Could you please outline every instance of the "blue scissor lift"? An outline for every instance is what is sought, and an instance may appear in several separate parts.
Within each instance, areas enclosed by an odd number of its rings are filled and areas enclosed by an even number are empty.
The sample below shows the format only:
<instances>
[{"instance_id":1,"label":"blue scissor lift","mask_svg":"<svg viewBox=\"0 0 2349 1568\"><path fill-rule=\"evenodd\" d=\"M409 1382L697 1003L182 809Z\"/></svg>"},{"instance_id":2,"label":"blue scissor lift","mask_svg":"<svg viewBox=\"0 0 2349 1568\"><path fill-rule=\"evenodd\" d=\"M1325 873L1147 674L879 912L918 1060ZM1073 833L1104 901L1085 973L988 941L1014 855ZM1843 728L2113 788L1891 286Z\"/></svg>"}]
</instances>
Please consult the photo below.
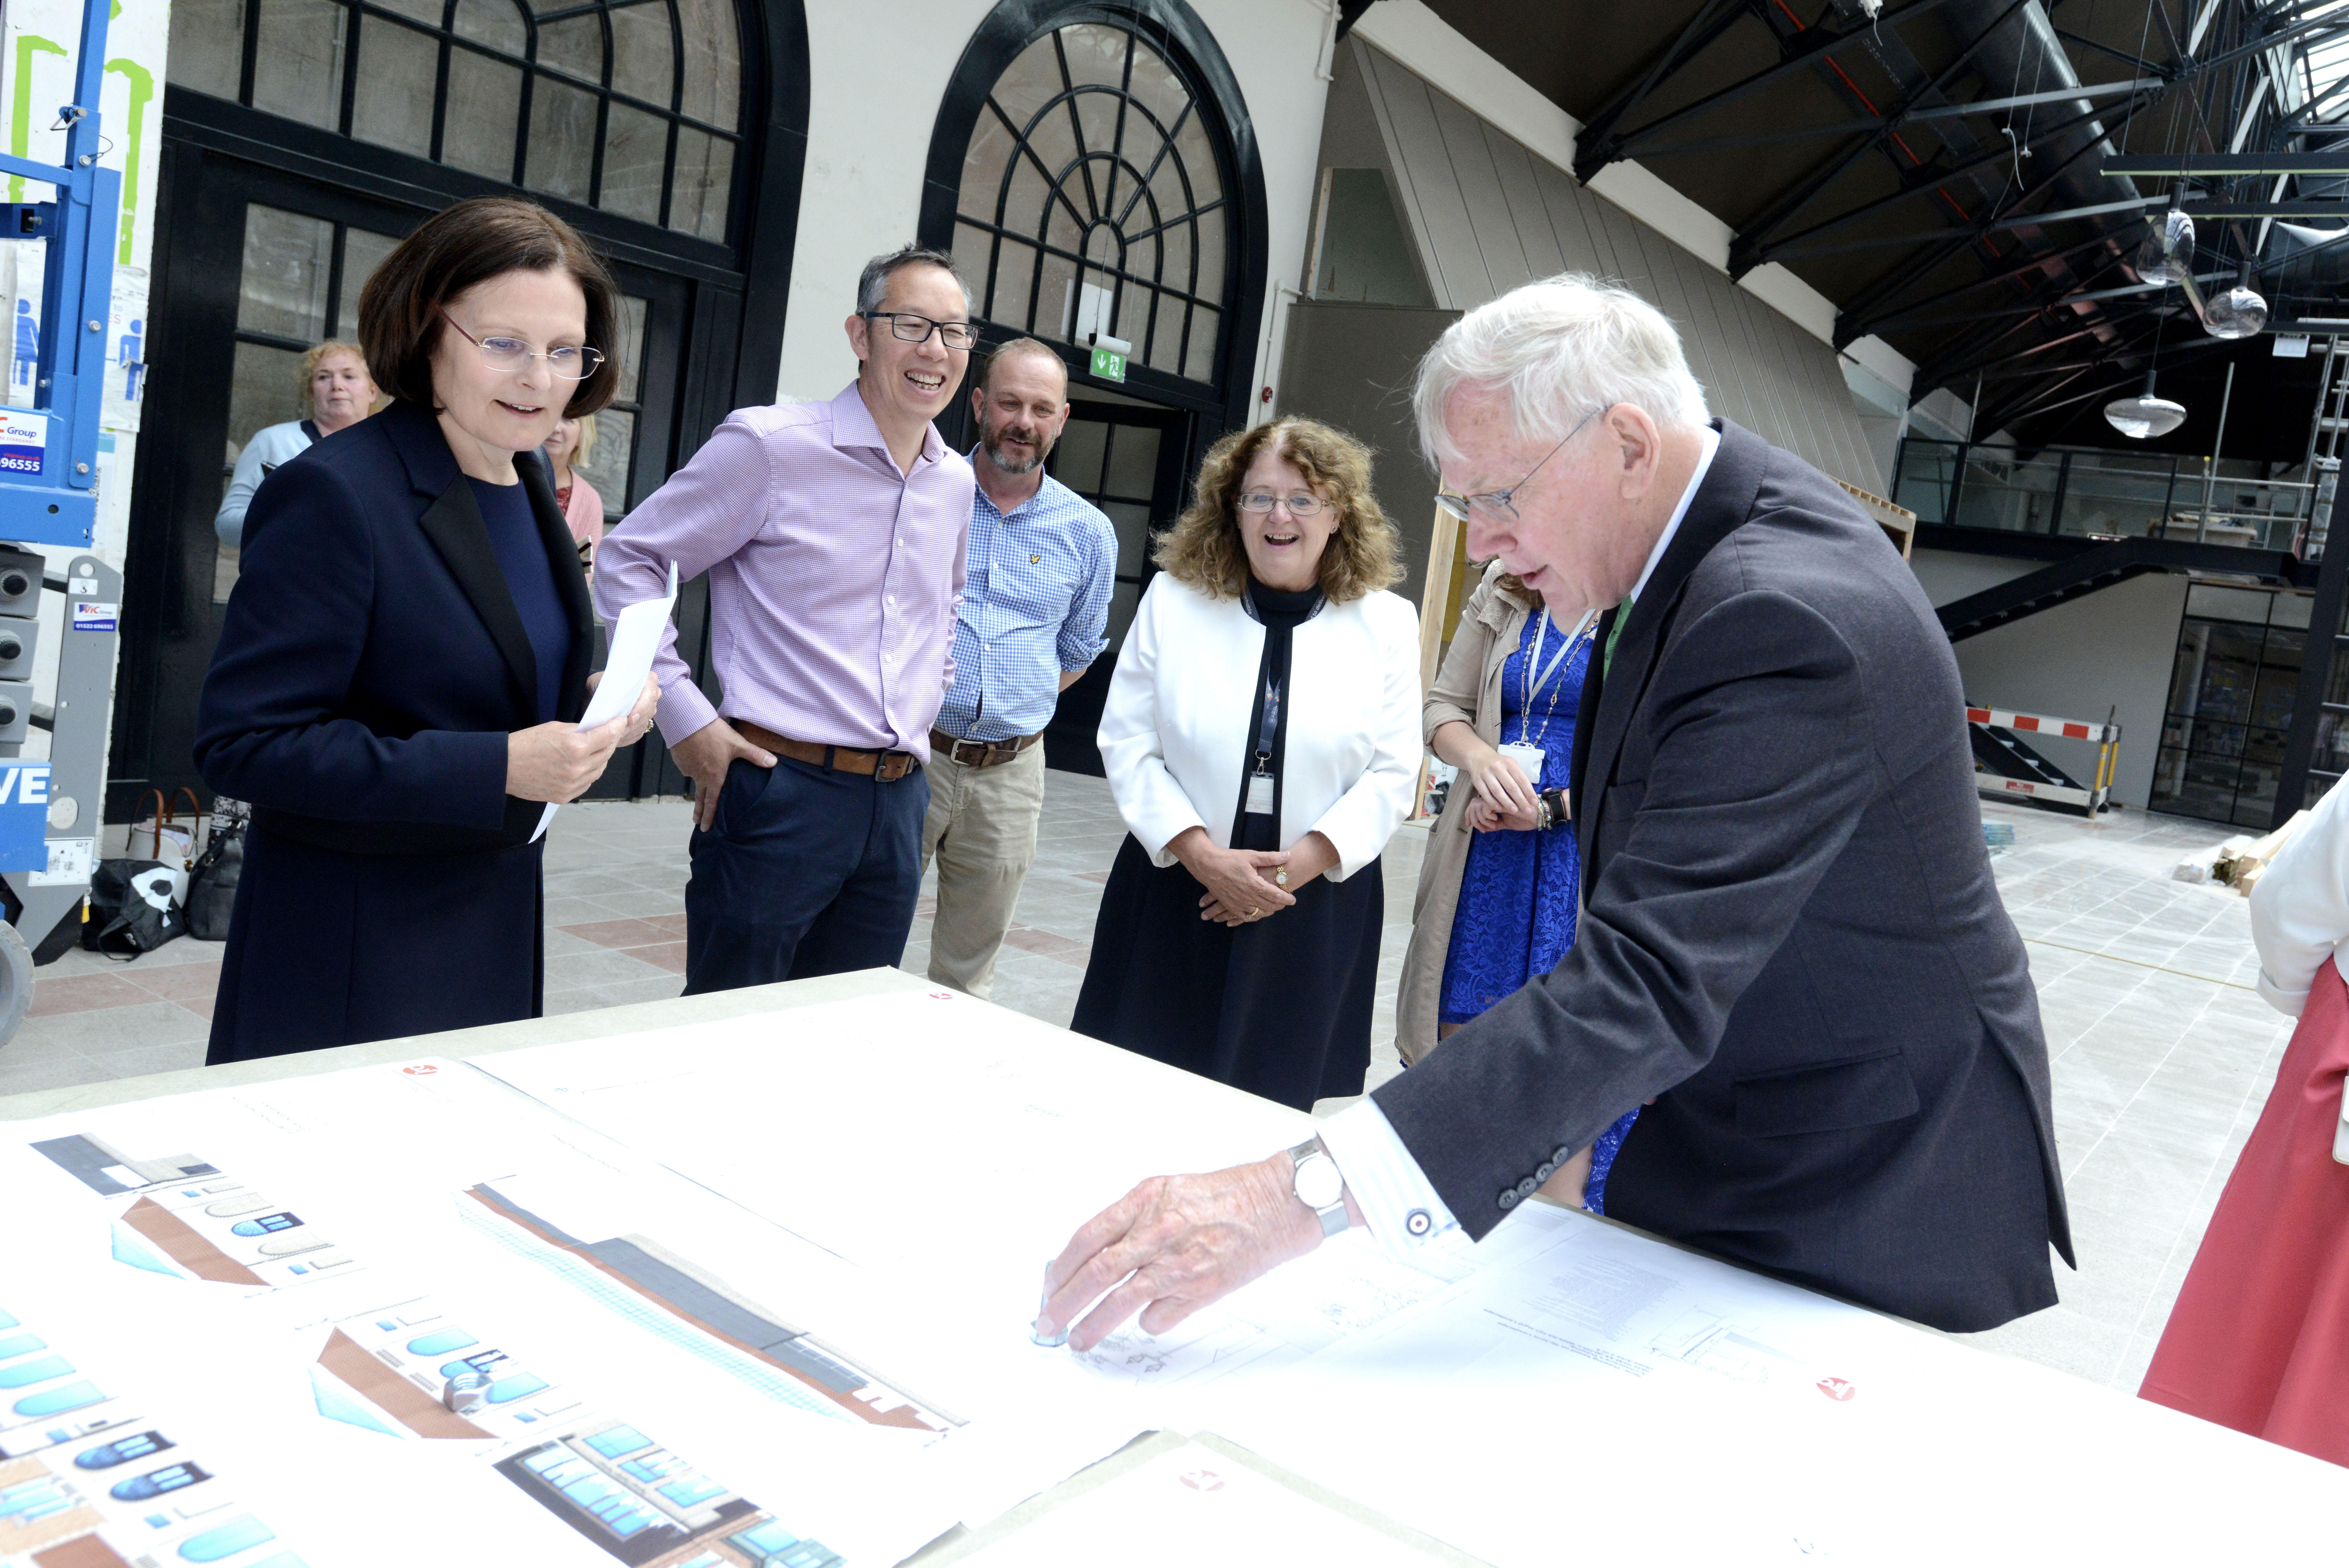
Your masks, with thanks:
<instances>
[{"instance_id":1,"label":"blue scissor lift","mask_svg":"<svg viewBox=\"0 0 2349 1568\"><path fill-rule=\"evenodd\" d=\"M99 437L121 174L99 166L101 99L109 0L86 0L74 72L74 100L57 109L67 151L60 166L0 153L0 173L54 188L53 200L0 204L0 240L41 242L45 248L36 370L28 407L0 406L0 1045L15 1034L31 994L34 965L53 959L77 943L103 817L105 754L122 579L93 553L98 497ZM34 673L46 593L63 596L55 681L44 696L35 693ZM29 728L50 732L47 760L21 758Z\"/></svg>"}]
</instances>

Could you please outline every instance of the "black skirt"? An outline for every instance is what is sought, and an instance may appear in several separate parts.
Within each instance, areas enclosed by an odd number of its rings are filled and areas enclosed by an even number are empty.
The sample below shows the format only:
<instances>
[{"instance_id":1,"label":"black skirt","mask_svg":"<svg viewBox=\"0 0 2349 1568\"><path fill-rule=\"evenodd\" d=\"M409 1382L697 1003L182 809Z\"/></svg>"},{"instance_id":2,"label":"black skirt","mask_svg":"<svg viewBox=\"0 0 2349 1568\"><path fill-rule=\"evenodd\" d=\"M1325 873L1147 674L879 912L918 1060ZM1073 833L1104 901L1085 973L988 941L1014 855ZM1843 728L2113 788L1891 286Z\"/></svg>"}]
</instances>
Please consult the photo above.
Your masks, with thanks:
<instances>
[{"instance_id":1,"label":"black skirt","mask_svg":"<svg viewBox=\"0 0 2349 1568\"><path fill-rule=\"evenodd\" d=\"M1299 889L1295 905L1237 929L1199 918L1204 888L1179 864L1160 869L1131 834L1123 844L1103 893L1086 975L1071 1025L1072 1030L1303 1110L1322 1098L1361 1094L1366 1075L1384 904L1381 862L1375 861L1341 882L1319 878Z\"/></svg>"},{"instance_id":2,"label":"black skirt","mask_svg":"<svg viewBox=\"0 0 2349 1568\"><path fill-rule=\"evenodd\" d=\"M212 1020L207 1066L538 1016L543 985L542 841L494 853L444 856L367 856L324 850L275 835L256 825L249 830Z\"/></svg>"}]
</instances>

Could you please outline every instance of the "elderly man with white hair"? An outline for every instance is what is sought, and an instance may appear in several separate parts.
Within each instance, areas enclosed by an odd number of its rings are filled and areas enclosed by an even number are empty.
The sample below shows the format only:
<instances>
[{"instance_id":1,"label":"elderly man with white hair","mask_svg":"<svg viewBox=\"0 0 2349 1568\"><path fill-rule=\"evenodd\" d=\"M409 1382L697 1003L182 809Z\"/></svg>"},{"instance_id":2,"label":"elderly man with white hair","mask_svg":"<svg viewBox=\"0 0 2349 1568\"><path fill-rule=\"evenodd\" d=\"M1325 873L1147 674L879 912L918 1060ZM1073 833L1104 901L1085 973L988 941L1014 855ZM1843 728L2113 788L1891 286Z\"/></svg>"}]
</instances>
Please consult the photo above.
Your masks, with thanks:
<instances>
[{"instance_id":1,"label":"elderly man with white hair","mask_svg":"<svg viewBox=\"0 0 2349 1568\"><path fill-rule=\"evenodd\" d=\"M1609 607L1576 733L1571 828L1581 839L1586 913L1569 954L1295 1149L1224 1172L1152 1179L1081 1227L1051 1267L1039 1330L1088 1348L1133 1313L1154 1333L1353 1222L1400 1252L1455 1225L1482 1239L1623 1112L1646 1101L1608 1181L1609 1215L1769 1274L1949 1330L1982 1330L2055 1302L2049 1243L2072 1261L2041 1024L2023 945L1996 893L1981 831L1957 669L1947 638L1904 562L1833 480L1706 409L1670 323L1629 292L1569 274L1525 286L1454 323L1422 364L1415 412L1449 511L1468 521L1469 550L1558 599Z\"/></svg>"}]
</instances>

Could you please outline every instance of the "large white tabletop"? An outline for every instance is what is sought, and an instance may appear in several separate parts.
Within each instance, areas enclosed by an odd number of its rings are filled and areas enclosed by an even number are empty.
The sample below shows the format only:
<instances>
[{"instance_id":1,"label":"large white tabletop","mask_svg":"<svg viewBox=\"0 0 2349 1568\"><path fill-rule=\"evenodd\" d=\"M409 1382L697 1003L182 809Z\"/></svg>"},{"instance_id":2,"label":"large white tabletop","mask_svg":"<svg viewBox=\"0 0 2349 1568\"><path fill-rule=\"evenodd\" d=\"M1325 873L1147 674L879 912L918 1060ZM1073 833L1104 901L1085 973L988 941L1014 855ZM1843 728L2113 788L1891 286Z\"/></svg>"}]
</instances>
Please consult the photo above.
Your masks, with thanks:
<instances>
[{"instance_id":1,"label":"large white tabletop","mask_svg":"<svg viewBox=\"0 0 2349 1568\"><path fill-rule=\"evenodd\" d=\"M1252 1157L1295 1139L1299 1115L886 970L0 1099L0 1563L77 1568L103 1557L37 1559L82 1512L226 1568L384 1562L401 1532L381 1523L383 1474L429 1491L501 1550L446 1559L693 1565L829 1563L822 1547L762 1550L794 1529L858 1563L1260 1561L1532 1563L1592 1556L1653 1562L2268 1561L2330 1541L2349 1501L2349 1473L2065 1376L1747 1274L1588 1215L1534 1210L1423 1271L1392 1264L1355 1233L1155 1341L1131 1329L1083 1360L1024 1343L1035 1274L1071 1228L1137 1176ZM121 1469L181 1478L140 1524L67 1460L127 1425L46 1440L10 1401L76 1384L8 1381L33 1356L75 1345L110 1399L69 1418L129 1408L111 1386L143 1381L178 1420L216 1427L184 1452L240 1459L237 1506L288 1522L285 1545L230 1512L162 1459ZM448 1324L502 1315L534 1339L497 1386L554 1390L502 1408L524 1428L403 1410L397 1346L477 1345ZM828 1426L730 1305L783 1300L795 1332L875 1377ZM680 1548L649 1556L581 1522L546 1535L566 1506L528 1467L628 1528L668 1507ZM173 1334L242 1346L241 1384L169 1347ZM761 1515L661 1448L621 1451L640 1422L768 1510ZM261 1229L332 1212L335 1238L305 1253ZM635 1355L648 1298L665 1310L658 1345Z\"/></svg>"}]
</instances>

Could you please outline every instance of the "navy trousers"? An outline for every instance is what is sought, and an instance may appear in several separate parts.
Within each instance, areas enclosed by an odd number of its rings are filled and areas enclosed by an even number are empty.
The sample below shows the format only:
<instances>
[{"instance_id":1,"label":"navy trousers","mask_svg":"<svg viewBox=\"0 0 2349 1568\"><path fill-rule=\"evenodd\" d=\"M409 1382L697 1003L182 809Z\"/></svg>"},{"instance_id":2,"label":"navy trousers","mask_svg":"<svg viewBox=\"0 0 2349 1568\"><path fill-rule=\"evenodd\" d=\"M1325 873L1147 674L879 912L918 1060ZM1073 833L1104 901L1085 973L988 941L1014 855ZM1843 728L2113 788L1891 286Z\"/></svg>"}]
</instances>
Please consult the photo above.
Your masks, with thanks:
<instances>
[{"instance_id":1,"label":"navy trousers","mask_svg":"<svg viewBox=\"0 0 2349 1568\"><path fill-rule=\"evenodd\" d=\"M770 770L739 759L730 769L710 830L695 830L689 844L690 875L686 892L688 995L899 964L909 934L921 880L920 837L930 795L927 776L918 768L892 783L783 758Z\"/></svg>"}]
</instances>

